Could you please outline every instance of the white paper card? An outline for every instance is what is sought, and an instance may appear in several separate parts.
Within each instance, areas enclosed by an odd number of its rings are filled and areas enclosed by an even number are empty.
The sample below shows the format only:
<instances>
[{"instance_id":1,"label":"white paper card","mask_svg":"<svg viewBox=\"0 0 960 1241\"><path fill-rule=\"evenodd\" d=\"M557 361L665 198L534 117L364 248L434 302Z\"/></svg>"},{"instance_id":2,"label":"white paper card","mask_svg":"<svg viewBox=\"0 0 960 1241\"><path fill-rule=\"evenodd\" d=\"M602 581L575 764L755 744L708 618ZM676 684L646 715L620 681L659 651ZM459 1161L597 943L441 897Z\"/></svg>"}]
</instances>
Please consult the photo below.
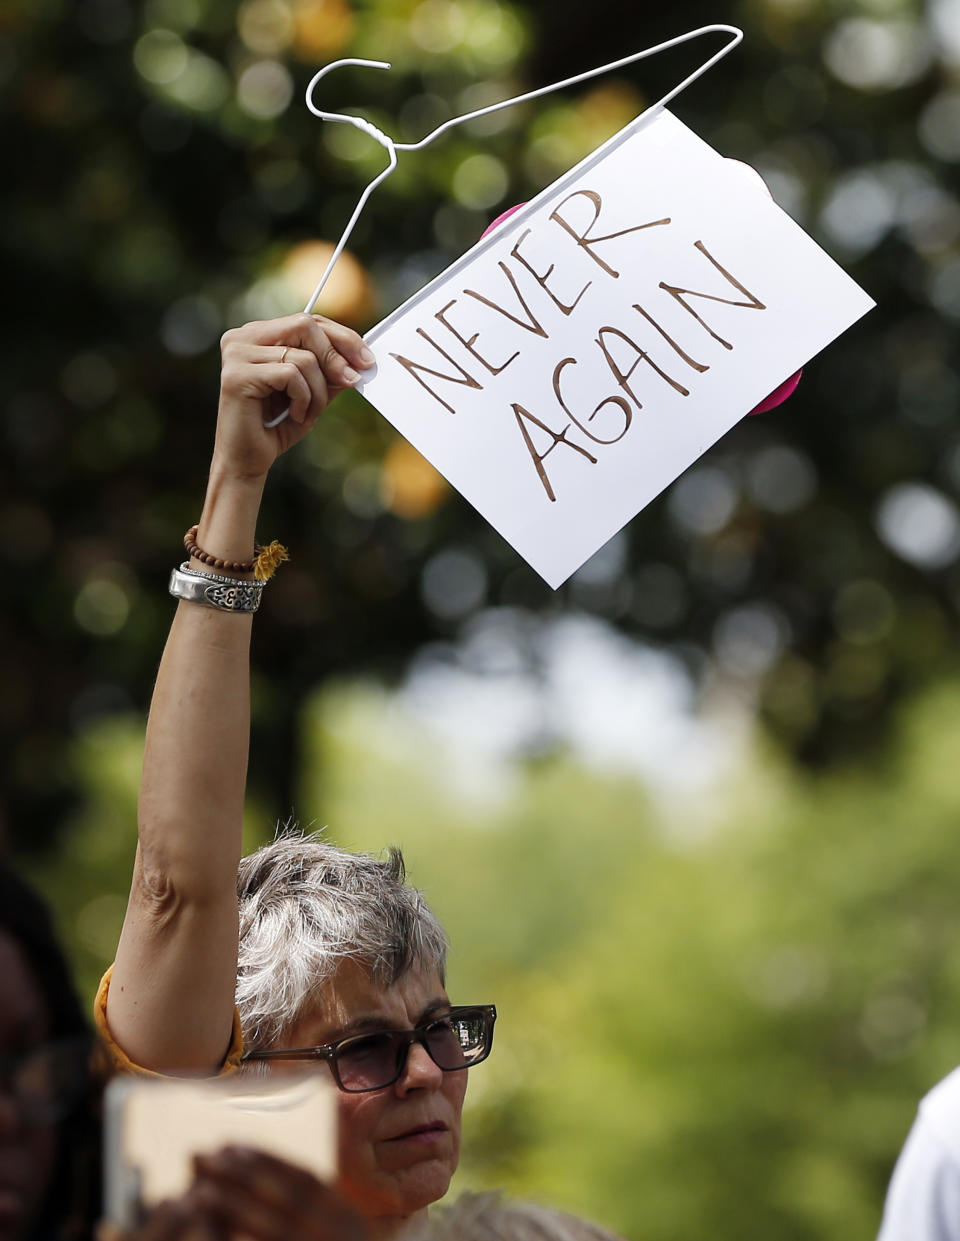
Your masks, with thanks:
<instances>
[{"instance_id":1,"label":"white paper card","mask_svg":"<svg viewBox=\"0 0 960 1241\"><path fill-rule=\"evenodd\" d=\"M314 1072L303 1071L281 1076L232 1076L210 1079L119 1077L110 1082L106 1090L105 1163L105 1205L108 1217L120 1226L132 1227L140 1205L150 1206L185 1192L193 1179L192 1155L212 1154L231 1142L252 1146L308 1170L327 1181L336 1175L336 1091L331 1081Z\"/></svg>"},{"instance_id":2,"label":"white paper card","mask_svg":"<svg viewBox=\"0 0 960 1241\"><path fill-rule=\"evenodd\" d=\"M644 115L523 208L365 336L378 361L359 387L366 398L456 487L553 588L561 583L743 416L872 306L872 301L734 161L726 160L669 112Z\"/></svg>"}]
</instances>

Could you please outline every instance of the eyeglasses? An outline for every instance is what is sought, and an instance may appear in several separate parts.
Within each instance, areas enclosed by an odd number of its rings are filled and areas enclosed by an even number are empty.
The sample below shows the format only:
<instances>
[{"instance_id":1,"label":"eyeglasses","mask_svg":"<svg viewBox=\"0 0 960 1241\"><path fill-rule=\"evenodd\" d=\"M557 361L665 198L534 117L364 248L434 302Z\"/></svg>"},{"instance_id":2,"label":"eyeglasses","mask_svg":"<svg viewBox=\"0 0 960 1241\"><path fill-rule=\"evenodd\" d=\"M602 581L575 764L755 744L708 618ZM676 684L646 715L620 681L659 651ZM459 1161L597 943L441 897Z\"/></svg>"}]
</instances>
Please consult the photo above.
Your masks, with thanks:
<instances>
[{"instance_id":1,"label":"eyeglasses","mask_svg":"<svg viewBox=\"0 0 960 1241\"><path fill-rule=\"evenodd\" d=\"M377 1090L392 1085L403 1075L411 1045L418 1042L427 1052L435 1065L445 1072L459 1071L480 1063L491 1053L496 1010L493 1005L452 1007L449 1011L410 1030L387 1030L347 1037L332 1043L306 1048L261 1050L247 1053L243 1060L326 1060L339 1089L350 1094Z\"/></svg>"},{"instance_id":2,"label":"eyeglasses","mask_svg":"<svg viewBox=\"0 0 960 1241\"><path fill-rule=\"evenodd\" d=\"M12 1097L26 1123L32 1125L50 1125L64 1119L79 1102L88 1088L91 1050L89 1038L81 1036L47 1043L15 1056L0 1057L0 1091Z\"/></svg>"}]
</instances>

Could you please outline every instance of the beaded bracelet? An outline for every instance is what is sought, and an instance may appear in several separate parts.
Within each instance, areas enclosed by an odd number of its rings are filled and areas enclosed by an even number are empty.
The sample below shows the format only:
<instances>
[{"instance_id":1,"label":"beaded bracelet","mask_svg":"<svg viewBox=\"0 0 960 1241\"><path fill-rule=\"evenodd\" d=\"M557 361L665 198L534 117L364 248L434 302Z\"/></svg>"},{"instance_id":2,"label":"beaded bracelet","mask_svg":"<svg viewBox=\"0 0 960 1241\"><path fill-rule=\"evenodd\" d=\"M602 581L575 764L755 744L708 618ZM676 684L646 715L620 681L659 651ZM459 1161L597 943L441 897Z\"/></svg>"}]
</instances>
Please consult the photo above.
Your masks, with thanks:
<instances>
[{"instance_id":1,"label":"beaded bracelet","mask_svg":"<svg viewBox=\"0 0 960 1241\"><path fill-rule=\"evenodd\" d=\"M265 546L254 542L254 557L249 561L240 562L227 560L216 557L200 548L196 542L199 525L195 524L184 534L184 547L189 556L212 568L234 574L252 572L258 581L266 581L271 578L279 565L290 558L286 548L276 540Z\"/></svg>"}]
</instances>

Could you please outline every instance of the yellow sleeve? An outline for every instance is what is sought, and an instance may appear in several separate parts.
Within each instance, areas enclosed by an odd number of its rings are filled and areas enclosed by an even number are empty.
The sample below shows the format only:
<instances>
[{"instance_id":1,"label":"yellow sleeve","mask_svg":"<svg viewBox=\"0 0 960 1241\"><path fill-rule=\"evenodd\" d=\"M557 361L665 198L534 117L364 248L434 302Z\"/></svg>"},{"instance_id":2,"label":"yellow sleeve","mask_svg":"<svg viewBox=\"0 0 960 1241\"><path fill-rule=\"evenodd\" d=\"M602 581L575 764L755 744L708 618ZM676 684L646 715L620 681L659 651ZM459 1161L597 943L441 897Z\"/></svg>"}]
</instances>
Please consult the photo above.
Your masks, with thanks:
<instances>
[{"instance_id":1,"label":"yellow sleeve","mask_svg":"<svg viewBox=\"0 0 960 1241\"><path fill-rule=\"evenodd\" d=\"M110 1033L106 1018L106 1006L113 965L103 975L94 1003L94 1022L110 1068L115 1072L151 1077L168 1076L133 1063ZM243 1052L242 1032L239 1014L235 1007L231 1040L223 1065L215 1076L226 1076L238 1071Z\"/></svg>"}]
</instances>

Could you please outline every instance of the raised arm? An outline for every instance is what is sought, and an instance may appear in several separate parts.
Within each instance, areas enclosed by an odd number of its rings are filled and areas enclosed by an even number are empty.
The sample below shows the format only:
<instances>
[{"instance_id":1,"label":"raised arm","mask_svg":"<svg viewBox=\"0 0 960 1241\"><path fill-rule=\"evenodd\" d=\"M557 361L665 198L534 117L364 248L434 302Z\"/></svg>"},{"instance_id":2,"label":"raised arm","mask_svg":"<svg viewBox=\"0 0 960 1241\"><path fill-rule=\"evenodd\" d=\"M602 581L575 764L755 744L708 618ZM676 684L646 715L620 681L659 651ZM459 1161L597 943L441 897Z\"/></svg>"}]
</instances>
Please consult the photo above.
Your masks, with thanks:
<instances>
[{"instance_id":1,"label":"raised arm","mask_svg":"<svg viewBox=\"0 0 960 1241\"><path fill-rule=\"evenodd\" d=\"M130 895L107 1000L106 1017L111 1036L133 1062L145 1068L184 1074L214 1072L223 1061L231 1035L237 962L237 903L236 888L249 741L249 649L253 615L180 601L159 668L148 721L138 815L139 840ZM327 319L300 315L231 330L223 337L220 403L211 468L196 540L198 547L223 561L249 562L254 544L258 513L267 475L276 458L307 435L334 393L354 384L373 359L357 334ZM291 415L271 430L263 425L288 405ZM224 573L192 559L191 569Z\"/></svg>"}]
</instances>

